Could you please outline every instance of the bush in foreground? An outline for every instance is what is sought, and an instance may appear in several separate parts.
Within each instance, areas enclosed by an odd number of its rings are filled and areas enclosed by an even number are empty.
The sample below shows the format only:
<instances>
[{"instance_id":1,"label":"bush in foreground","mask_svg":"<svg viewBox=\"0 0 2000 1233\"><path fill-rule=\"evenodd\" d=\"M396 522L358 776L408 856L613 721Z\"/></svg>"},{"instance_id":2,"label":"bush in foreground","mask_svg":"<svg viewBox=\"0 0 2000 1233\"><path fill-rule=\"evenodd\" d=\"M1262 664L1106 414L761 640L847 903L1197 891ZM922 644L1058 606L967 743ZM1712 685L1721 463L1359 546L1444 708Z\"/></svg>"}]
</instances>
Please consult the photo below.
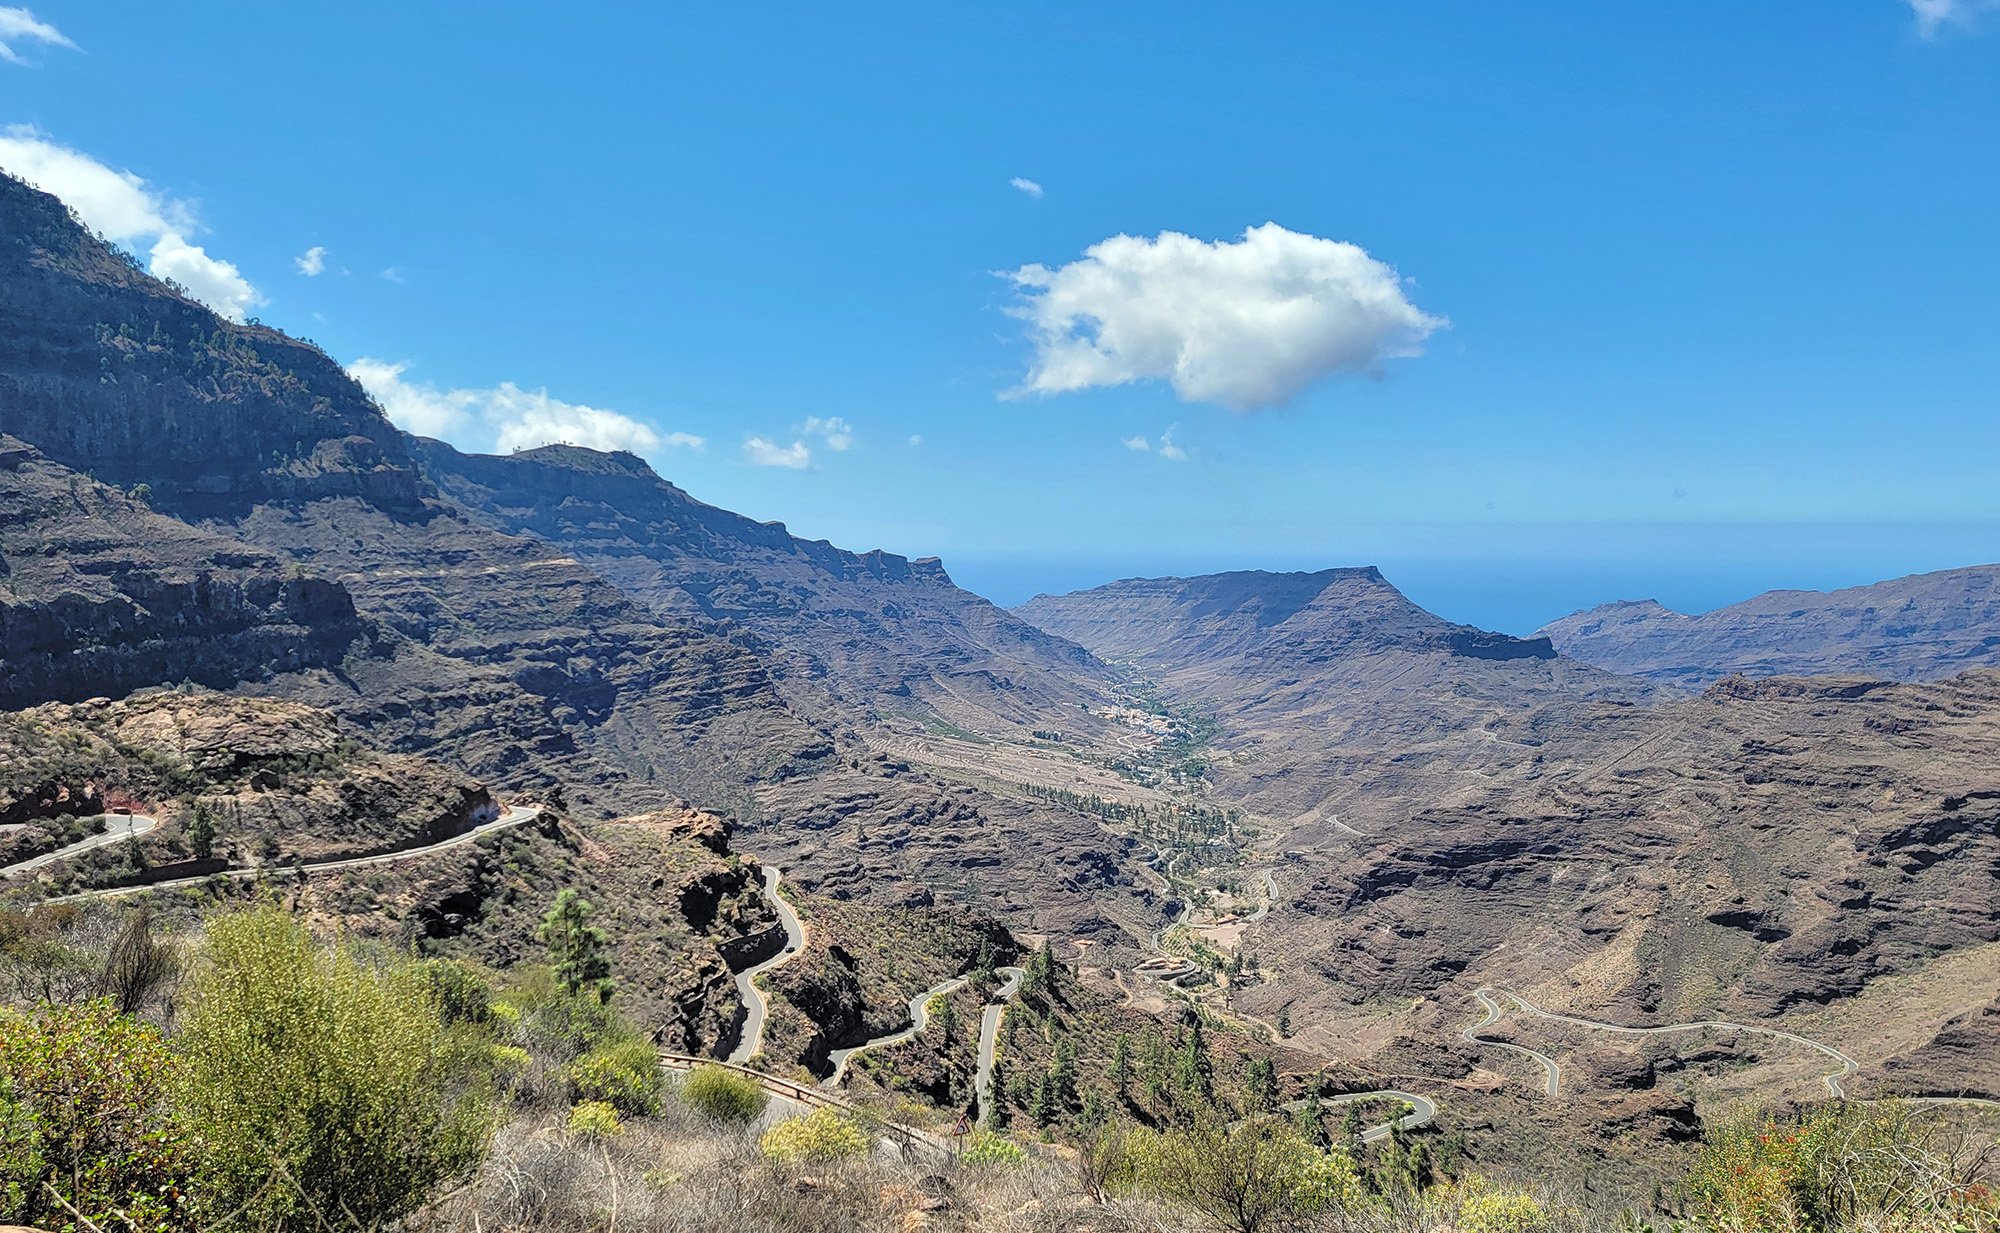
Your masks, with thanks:
<instances>
[{"instance_id":1,"label":"bush in foreground","mask_svg":"<svg viewBox=\"0 0 2000 1233\"><path fill-rule=\"evenodd\" d=\"M211 920L177 1044L186 1060L179 1095L203 1148L198 1176L209 1218L279 1233L295 1229L378 1228L416 1209L439 1183L468 1174L482 1158L493 1123L484 1077L485 1044L446 1026L428 977L410 966L371 968L343 948L319 949L304 928L274 906Z\"/></svg>"},{"instance_id":2,"label":"bush in foreground","mask_svg":"<svg viewBox=\"0 0 2000 1233\"><path fill-rule=\"evenodd\" d=\"M760 1149L768 1158L789 1163L823 1163L865 1157L869 1147L869 1137L850 1121L831 1109L821 1108L804 1115L786 1119L765 1132L759 1143Z\"/></svg>"},{"instance_id":3,"label":"bush in foreground","mask_svg":"<svg viewBox=\"0 0 2000 1233\"><path fill-rule=\"evenodd\" d=\"M79 1227L70 1205L92 1226L149 1233L193 1227L184 1183L194 1158L187 1124L174 1112L170 1098L178 1066L157 1029L118 1014L107 1000L64 1006L42 1006L30 1015L0 1009L0 1222L67 1232Z\"/></svg>"},{"instance_id":4,"label":"bush in foreground","mask_svg":"<svg viewBox=\"0 0 2000 1233\"><path fill-rule=\"evenodd\" d=\"M1985 1184L1990 1151L1970 1137L1901 1103L1826 1105L1790 1118L1767 1115L1740 1118L1709 1133L1683 1188L1697 1227L1726 1229L1734 1233L1792 1233L1796 1230L1892 1229L1918 1231L1988 1230L2000 1226L2000 1206Z\"/></svg>"},{"instance_id":5,"label":"bush in foreground","mask_svg":"<svg viewBox=\"0 0 2000 1233\"><path fill-rule=\"evenodd\" d=\"M746 1123L753 1121L762 1114L768 1102L768 1095L755 1080L720 1066L704 1065L695 1067L680 1084L678 1095L684 1105L712 1119L723 1122Z\"/></svg>"}]
</instances>

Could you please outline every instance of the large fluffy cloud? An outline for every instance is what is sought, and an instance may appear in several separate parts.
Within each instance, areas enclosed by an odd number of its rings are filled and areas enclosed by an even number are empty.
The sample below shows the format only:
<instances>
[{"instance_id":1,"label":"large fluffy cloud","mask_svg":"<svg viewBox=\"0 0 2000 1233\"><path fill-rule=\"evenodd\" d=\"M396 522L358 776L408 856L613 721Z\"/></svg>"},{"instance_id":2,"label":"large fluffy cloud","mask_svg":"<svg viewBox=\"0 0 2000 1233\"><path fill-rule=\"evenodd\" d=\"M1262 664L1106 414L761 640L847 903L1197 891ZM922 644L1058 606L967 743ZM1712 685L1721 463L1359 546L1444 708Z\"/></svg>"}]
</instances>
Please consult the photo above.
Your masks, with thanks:
<instances>
[{"instance_id":1,"label":"large fluffy cloud","mask_svg":"<svg viewBox=\"0 0 2000 1233\"><path fill-rule=\"evenodd\" d=\"M15 64L28 63L16 48L21 44L35 44L74 49L76 45L54 26L39 20L26 8L11 6L0 6L0 59Z\"/></svg>"},{"instance_id":2,"label":"large fluffy cloud","mask_svg":"<svg viewBox=\"0 0 2000 1233\"><path fill-rule=\"evenodd\" d=\"M112 242L147 255L152 274L180 285L191 295L232 320L242 320L251 309L265 302L262 296L234 264L213 256L186 238L197 226L191 205L168 198L129 171L116 170L83 153L57 143L32 126L14 125L0 131L0 168L62 199L86 224Z\"/></svg>"},{"instance_id":3,"label":"large fluffy cloud","mask_svg":"<svg viewBox=\"0 0 2000 1233\"><path fill-rule=\"evenodd\" d=\"M443 389L403 378L410 365L365 357L348 364L348 370L398 427L419 435L448 439L474 449L496 449L504 452L558 443L653 456L670 448L702 449L704 439L684 432L661 434L642 422L614 411L564 402L541 390L526 390L509 381L492 387Z\"/></svg>"},{"instance_id":4,"label":"large fluffy cloud","mask_svg":"<svg viewBox=\"0 0 2000 1233\"><path fill-rule=\"evenodd\" d=\"M1152 239L1122 235L1097 243L1077 261L1052 269L1035 263L1005 274L1022 293L1022 303L1011 311L1025 322L1035 352L1029 373L1015 393L1052 394L1150 379L1168 380L1181 400L1215 403L1241 412L1281 404L1332 373L1375 373L1387 359L1420 355L1425 339L1447 323L1413 306L1397 273L1356 245L1303 234L1269 223L1247 229L1240 240L1209 242L1171 231Z\"/></svg>"}]
</instances>

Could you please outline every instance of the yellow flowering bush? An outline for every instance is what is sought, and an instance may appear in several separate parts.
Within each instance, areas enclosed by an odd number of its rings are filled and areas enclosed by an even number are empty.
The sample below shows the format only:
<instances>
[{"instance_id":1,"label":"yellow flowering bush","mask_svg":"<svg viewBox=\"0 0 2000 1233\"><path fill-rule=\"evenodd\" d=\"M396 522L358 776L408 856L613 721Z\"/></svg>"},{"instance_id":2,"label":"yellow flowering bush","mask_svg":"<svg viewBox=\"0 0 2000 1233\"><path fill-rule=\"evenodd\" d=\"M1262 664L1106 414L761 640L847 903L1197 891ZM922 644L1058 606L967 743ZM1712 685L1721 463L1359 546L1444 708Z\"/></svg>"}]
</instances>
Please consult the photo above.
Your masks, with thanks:
<instances>
[{"instance_id":1,"label":"yellow flowering bush","mask_svg":"<svg viewBox=\"0 0 2000 1233\"><path fill-rule=\"evenodd\" d=\"M760 1139L760 1149L769 1158L790 1163L823 1163L866 1156L869 1146L868 1137L857 1127L832 1109L822 1108L807 1114L787 1119L770 1128Z\"/></svg>"}]
</instances>

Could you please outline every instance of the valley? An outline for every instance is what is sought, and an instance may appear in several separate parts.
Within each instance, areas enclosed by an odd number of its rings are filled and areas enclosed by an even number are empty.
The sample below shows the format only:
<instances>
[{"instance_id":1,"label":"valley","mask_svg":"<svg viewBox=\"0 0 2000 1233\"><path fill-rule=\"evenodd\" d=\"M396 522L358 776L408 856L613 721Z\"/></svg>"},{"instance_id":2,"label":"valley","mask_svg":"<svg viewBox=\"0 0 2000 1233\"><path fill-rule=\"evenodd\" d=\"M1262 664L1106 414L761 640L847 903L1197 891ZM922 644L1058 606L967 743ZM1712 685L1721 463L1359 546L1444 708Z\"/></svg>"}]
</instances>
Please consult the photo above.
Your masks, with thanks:
<instances>
[{"instance_id":1,"label":"valley","mask_svg":"<svg viewBox=\"0 0 2000 1233\"><path fill-rule=\"evenodd\" d=\"M1822 598L1770 597L1699 619L1619 605L1518 638L1440 619L1372 568L1126 580L1004 609L957 586L938 559L845 550L699 502L633 454L552 444L489 457L400 431L324 353L269 328L219 319L82 230L51 197L0 177L0 714L0 897L21 988L33 953L89 955L128 908L193 936L220 915L273 903L316 930L497 981L549 982L559 904L599 922L604 969L585 983L684 1084L713 1064L790 1115L831 1109L906 1155L952 1157L956 1126L1085 1155L1106 1127L1245 1126L1274 1117L1388 1178L1432 1150L1523 1173L1557 1161L1601 1193L1640 1194L1683 1168L1704 1130L1758 1105L1908 1100L1976 1121L1999 1099L2000 672L1987 655L2000 630L1981 569Z\"/></svg>"}]
</instances>

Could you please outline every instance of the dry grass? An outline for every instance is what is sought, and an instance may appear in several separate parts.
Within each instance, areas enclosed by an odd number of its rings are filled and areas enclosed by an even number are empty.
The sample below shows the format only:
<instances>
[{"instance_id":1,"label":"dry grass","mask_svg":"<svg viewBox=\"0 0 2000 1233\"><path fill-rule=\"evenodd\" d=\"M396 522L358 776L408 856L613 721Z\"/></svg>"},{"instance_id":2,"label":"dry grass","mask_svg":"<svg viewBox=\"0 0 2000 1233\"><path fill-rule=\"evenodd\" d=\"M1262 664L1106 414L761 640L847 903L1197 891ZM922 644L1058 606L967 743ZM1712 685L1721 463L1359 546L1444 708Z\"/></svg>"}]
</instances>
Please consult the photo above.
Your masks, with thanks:
<instances>
[{"instance_id":1,"label":"dry grass","mask_svg":"<svg viewBox=\"0 0 2000 1233\"><path fill-rule=\"evenodd\" d=\"M756 1131L713 1123L671 1105L665 1117L630 1123L616 1136L601 1139L567 1134L555 1114L519 1120L503 1130L479 1175L410 1224L429 1233L913 1233L1195 1233L1215 1227L1190 1214L1132 1198L1093 1203L1085 1197L1069 1156L1049 1150L1016 1165L914 1164L882 1156L837 1164L788 1166L765 1159L757 1149ZM1285 1226L1297 1233L1444 1233L1461 1227L1455 1206L1411 1201L1322 1217L1303 1226ZM1620 1227L1617 1215L1600 1210L1585 1212L1574 1196L1541 1195L1551 1223L1535 1226L1539 1233L1599 1233Z\"/></svg>"},{"instance_id":2,"label":"dry grass","mask_svg":"<svg viewBox=\"0 0 2000 1233\"><path fill-rule=\"evenodd\" d=\"M619 1135L602 1139L569 1135L555 1116L517 1121L502 1131L480 1173L415 1223L435 1233L816 1233L833 1229L869 1233L912 1233L916 1230L992 1230L996 1233L1056 1233L1061 1230L1178 1230L1184 1227L1147 1208L1104 1208L1083 1200L1066 1160L1052 1155L1019 1165L941 1166L881 1158L835 1164L789 1166L767 1160L758 1152L755 1130L726 1127L671 1107L666 1117L628 1124Z\"/></svg>"}]
</instances>

